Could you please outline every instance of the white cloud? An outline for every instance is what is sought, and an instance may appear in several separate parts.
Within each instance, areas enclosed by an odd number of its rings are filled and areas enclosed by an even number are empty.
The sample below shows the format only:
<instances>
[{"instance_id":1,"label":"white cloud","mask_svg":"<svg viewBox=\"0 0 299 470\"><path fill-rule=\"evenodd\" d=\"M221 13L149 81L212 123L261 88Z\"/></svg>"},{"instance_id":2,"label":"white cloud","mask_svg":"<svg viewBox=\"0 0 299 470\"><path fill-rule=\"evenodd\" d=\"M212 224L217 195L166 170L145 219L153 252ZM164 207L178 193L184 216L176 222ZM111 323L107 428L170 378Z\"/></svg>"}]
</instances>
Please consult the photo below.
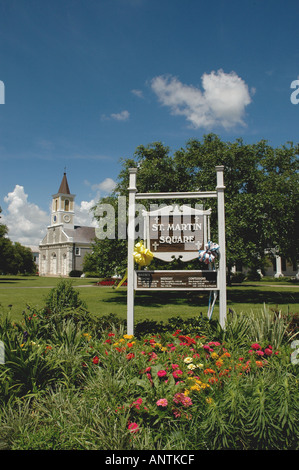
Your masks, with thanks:
<instances>
[{"instance_id":1,"label":"white cloud","mask_svg":"<svg viewBox=\"0 0 299 470\"><path fill-rule=\"evenodd\" d=\"M211 128L217 126L221 126L227 129L237 125L244 125L243 117L245 112L245 107L251 103L251 99L247 84L234 72L227 74L221 70L216 72L206 73L202 75L202 87L203 91L196 87L191 85L185 85L176 78L171 76L159 76L154 78L151 83L152 90L155 92L162 105L169 107L173 115L182 115L191 123L194 128Z\"/></svg>"},{"instance_id":2,"label":"white cloud","mask_svg":"<svg viewBox=\"0 0 299 470\"><path fill-rule=\"evenodd\" d=\"M4 200L8 205L7 210L3 210L2 217L2 222L9 228L8 236L13 242L19 242L24 245L38 245L40 241L45 235L45 230L50 221L49 215L35 204L28 201L28 195L24 192L24 186L16 185L13 191L8 193L4 198Z\"/></svg>"},{"instance_id":3,"label":"white cloud","mask_svg":"<svg viewBox=\"0 0 299 470\"><path fill-rule=\"evenodd\" d=\"M97 184L92 185L92 189L95 190L99 190L104 192L105 193L109 193L115 189L116 183L112 178L107 177L106 179L101 182Z\"/></svg>"},{"instance_id":4,"label":"white cloud","mask_svg":"<svg viewBox=\"0 0 299 470\"><path fill-rule=\"evenodd\" d=\"M109 119L120 121L126 121L129 119L130 115L130 113L126 110L124 110L118 113L112 113L108 116L104 114L101 116L102 120L111 120Z\"/></svg>"},{"instance_id":5,"label":"white cloud","mask_svg":"<svg viewBox=\"0 0 299 470\"><path fill-rule=\"evenodd\" d=\"M128 111L126 110L124 110L119 113L115 114L110 114L111 118L119 121L123 121L128 120L130 115Z\"/></svg>"},{"instance_id":6,"label":"white cloud","mask_svg":"<svg viewBox=\"0 0 299 470\"><path fill-rule=\"evenodd\" d=\"M143 94L142 90L136 89L132 89L131 92L133 94L139 98L143 98Z\"/></svg>"},{"instance_id":7,"label":"white cloud","mask_svg":"<svg viewBox=\"0 0 299 470\"><path fill-rule=\"evenodd\" d=\"M93 218L93 214L91 210L93 206L95 206L98 200L99 199L93 199L89 201L81 201L80 205L79 205L75 203L75 225L84 226L96 226L96 222Z\"/></svg>"}]
</instances>

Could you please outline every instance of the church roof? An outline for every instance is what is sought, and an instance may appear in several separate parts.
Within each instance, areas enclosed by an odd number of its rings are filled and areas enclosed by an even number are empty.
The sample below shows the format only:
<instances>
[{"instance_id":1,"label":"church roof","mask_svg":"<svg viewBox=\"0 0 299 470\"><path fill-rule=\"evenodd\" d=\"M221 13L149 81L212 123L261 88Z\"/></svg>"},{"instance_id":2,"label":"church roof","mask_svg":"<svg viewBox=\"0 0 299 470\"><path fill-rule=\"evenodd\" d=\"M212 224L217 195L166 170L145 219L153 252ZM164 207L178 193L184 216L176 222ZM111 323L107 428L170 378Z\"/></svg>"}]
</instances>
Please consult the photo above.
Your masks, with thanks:
<instances>
[{"instance_id":1,"label":"church roof","mask_svg":"<svg viewBox=\"0 0 299 470\"><path fill-rule=\"evenodd\" d=\"M68 237L72 237L74 243L90 243L94 240L95 236L95 229L94 227L82 226L75 226L74 229L68 229L64 227L64 231Z\"/></svg>"},{"instance_id":2,"label":"church roof","mask_svg":"<svg viewBox=\"0 0 299 470\"><path fill-rule=\"evenodd\" d=\"M59 187L58 193L63 194L70 194L70 190L68 185L67 176L66 178L66 173L64 173L63 178L61 182L60 189Z\"/></svg>"}]
</instances>

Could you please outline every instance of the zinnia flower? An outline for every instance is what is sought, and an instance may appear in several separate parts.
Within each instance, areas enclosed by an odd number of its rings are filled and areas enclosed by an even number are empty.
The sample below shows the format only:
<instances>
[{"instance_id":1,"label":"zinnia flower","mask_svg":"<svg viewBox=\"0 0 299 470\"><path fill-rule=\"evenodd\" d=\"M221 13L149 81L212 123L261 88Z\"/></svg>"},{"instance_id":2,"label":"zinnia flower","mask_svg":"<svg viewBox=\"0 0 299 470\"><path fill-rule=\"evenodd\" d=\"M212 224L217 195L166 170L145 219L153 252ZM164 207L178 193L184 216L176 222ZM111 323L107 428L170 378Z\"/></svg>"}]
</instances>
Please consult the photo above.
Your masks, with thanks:
<instances>
[{"instance_id":1,"label":"zinnia flower","mask_svg":"<svg viewBox=\"0 0 299 470\"><path fill-rule=\"evenodd\" d=\"M167 375L167 372L164 370L159 370L157 373L158 377L163 377Z\"/></svg>"},{"instance_id":2,"label":"zinnia flower","mask_svg":"<svg viewBox=\"0 0 299 470\"><path fill-rule=\"evenodd\" d=\"M184 360L185 363L191 363L193 359L190 357L186 357Z\"/></svg>"},{"instance_id":3,"label":"zinnia flower","mask_svg":"<svg viewBox=\"0 0 299 470\"><path fill-rule=\"evenodd\" d=\"M167 407L168 403L167 399L163 398L161 399L160 399L156 402L157 406Z\"/></svg>"},{"instance_id":4,"label":"zinnia flower","mask_svg":"<svg viewBox=\"0 0 299 470\"><path fill-rule=\"evenodd\" d=\"M172 374L174 378L181 378L179 377L184 374L183 373L181 370L175 370Z\"/></svg>"},{"instance_id":5,"label":"zinnia flower","mask_svg":"<svg viewBox=\"0 0 299 470\"><path fill-rule=\"evenodd\" d=\"M134 423L130 423L128 426L128 430L132 433L135 433L139 431L140 429L137 423L136 422L132 422Z\"/></svg>"}]
</instances>

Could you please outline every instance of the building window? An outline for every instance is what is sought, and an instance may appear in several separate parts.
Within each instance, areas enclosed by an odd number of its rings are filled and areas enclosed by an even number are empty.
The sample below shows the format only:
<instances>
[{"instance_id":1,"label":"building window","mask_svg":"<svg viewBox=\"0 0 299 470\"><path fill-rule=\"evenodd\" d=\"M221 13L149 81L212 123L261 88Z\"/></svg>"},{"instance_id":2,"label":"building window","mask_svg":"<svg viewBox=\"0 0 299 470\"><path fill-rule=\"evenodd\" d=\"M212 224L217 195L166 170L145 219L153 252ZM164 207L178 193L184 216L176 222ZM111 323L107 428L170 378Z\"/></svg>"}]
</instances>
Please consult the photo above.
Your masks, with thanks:
<instances>
[{"instance_id":1,"label":"building window","mask_svg":"<svg viewBox=\"0 0 299 470\"><path fill-rule=\"evenodd\" d=\"M77 247L75 249L75 254L76 256L80 256L80 249L81 248Z\"/></svg>"},{"instance_id":2,"label":"building window","mask_svg":"<svg viewBox=\"0 0 299 470\"><path fill-rule=\"evenodd\" d=\"M65 211L69 211L69 200L66 199L65 202Z\"/></svg>"}]
</instances>

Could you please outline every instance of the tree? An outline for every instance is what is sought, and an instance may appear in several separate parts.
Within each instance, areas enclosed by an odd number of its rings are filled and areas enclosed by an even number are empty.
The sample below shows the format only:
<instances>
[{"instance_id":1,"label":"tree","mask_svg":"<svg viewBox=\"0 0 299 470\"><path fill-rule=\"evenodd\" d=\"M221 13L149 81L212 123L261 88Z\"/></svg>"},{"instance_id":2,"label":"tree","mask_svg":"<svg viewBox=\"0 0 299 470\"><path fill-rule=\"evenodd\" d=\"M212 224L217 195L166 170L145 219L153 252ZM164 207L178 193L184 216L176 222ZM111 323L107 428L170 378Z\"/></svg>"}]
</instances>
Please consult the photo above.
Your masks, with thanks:
<instances>
[{"instance_id":1,"label":"tree","mask_svg":"<svg viewBox=\"0 0 299 470\"><path fill-rule=\"evenodd\" d=\"M111 198L116 208L118 195L126 195L129 182L129 167L138 167L137 184L138 192L201 191L214 190L216 186L216 165L224 165L226 233L227 265L229 272L234 265L239 262L253 270L262 269L266 259L265 249L271 247L279 247L279 254L295 261L299 260L298 233L299 199L298 194L299 183L298 172L298 147L290 143L279 148L273 148L264 140L254 144L245 144L241 138L232 143L223 141L214 134L207 134L202 140L192 139L187 142L186 147L178 150L171 157L169 148L158 142L137 148L132 158L123 159L117 187ZM127 252L124 242L120 248L117 240L97 240L94 249L95 256L91 255L90 260L101 257L102 269L104 264L108 265L111 258L113 269L126 266ZM217 203L215 199L204 201L206 207L212 207L211 226L212 239L217 241ZM179 200L179 204L191 202ZM159 200L150 202L161 204ZM192 201L192 204L203 201Z\"/></svg>"},{"instance_id":2,"label":"tree","mask_svg":"<svg viewBox=\"0 0 299 470\"><path fill-rule=\"evenodd\" d=\"M6 225L0 223L0 273L7 274L31 274L35 272L36 268L31 250L29 248L22 246L19 242L14 243L7 237L8 229ZM0 214L2 211L0 207Z\"/></svg>"}]
</instances>

